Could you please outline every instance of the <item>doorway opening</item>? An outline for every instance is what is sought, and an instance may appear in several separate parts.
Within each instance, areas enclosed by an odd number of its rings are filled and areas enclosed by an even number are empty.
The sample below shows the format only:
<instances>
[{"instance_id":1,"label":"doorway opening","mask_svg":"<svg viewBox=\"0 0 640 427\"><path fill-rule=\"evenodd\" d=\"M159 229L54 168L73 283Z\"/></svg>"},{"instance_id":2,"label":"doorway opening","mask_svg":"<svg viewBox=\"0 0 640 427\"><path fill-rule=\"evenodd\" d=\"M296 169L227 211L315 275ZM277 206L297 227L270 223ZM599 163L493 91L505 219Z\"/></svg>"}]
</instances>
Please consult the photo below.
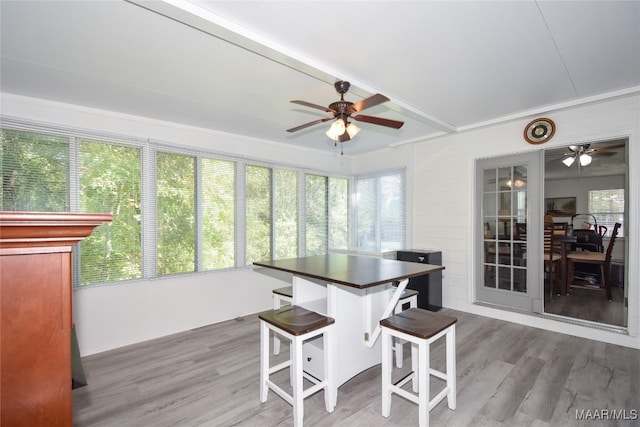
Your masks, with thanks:
<instances>
[{"instance_id":1,"label":"doorway opening","mask_svg":"<svg viewBox=\"0 0 640 427\"><path fill-rule=\"evenodd\" d=\"M559 284L552 292L545 292L544 312L568 318L620 327L627 327L627 308L628 286L625 271L627 247L626 232L627 215L625 202L628 198L627 138L545 150L544 189L544 212L546 219L553 222L560 234L557 253L564 251ZM603 263L578 262L590 258L604 259ZM604 281L607 277L611 289L609 301ZM612 235L616 223L620 224L616 236ZM576 252L585 252L587 254L569 255ZM547 282L549 273L545 271L544 276ZM608 248L611 254L607 260Z\"/></svg>"}]
</instances>

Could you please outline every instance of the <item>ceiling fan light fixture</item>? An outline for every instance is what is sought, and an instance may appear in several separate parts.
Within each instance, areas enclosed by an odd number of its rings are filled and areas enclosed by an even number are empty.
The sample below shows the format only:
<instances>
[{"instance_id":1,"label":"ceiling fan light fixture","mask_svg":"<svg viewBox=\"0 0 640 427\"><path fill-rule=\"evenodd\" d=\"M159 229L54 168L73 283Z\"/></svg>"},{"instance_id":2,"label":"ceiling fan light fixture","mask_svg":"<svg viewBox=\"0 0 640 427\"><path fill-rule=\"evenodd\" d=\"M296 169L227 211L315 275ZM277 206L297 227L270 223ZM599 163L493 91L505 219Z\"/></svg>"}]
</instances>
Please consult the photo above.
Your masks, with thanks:
<instances>
[{"instance_id":1,"label":"ceiling fan light fixture","mask_svg":"<svg viewBox=\"0 0 640 427\"><path fill-rule=\"evenodd\" d=\"M352 139L359 133L361 129L359 127L352 123L349 123L346 128L346 131L349 136L350 139Z\"/></svg>"},{"instance_id":2,"label":"ceiling fan light fixture","mask_svg":"<svg viewBox=\"0 0 640 427\"><path fill-rule=\"evenodd\" d=\"M326 133L327 136L333 140L337 140L345 131L345 124L343 120L341 119L337 119L337 120L333 122L333 123L329 129Z\"/></svg>"},{"instance_id":3,"label":"ceiling fan light fixture","mask_svg":"<svg viewBox=\"0 0 640 427\"><path fill-rule=\"evenodd\" d=\"M572 157L568 157L561 161L568 167L572 167L571 166L574 162L575 161L575 157L571 156Z\"/></svg>"},{"instance_id":4,"label":"ceiling fan light fixture","mask_svg":"<svg viewBox=\"0 0 640 427\"><path fill-rule=\"evenodd\" d=\"M580 166L588 166L592 161L592 157L588 154L583 154L579 156Z\"/></svg>"},{"instance_id":5,"label":"ceiling fan light fixture","mask_svg":"<svg viewBox=\"0 0 640 427\"><path fill-rule=\"evenodd\" d=\"M291 102L297 104L327 112L331 116L314 120L310 122L288 129L287 132L296 132L319 123L323 123L333 120L329 129L325 132L328 138L336 142L345 142L350 140L356 136L359 132L360 128L349 121L352 120L361 121L372 124L396 129L400 129L404 124L404 122L390 119L359 114L364 110L391 100L387 97L378 93L354 103L350 101L345 100L344 96L348 91L350 87L350 83L346 81L338 81L333 85L340 96L340 100L332 103L327 107L301 100L292 100Z\"/></svg>"}]
</instances>

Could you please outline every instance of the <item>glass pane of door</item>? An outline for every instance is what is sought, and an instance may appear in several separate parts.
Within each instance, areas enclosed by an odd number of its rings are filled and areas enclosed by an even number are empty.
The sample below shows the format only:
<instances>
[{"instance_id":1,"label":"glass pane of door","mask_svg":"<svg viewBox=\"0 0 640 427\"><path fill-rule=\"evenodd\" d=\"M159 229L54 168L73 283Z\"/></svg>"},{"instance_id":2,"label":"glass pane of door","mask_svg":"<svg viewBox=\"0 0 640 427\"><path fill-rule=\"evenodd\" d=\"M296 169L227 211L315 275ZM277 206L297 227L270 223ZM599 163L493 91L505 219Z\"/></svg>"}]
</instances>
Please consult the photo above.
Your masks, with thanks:
<instances>
[{"instance_id":1,"label":"glass pane of door","mask_svg":"<svg viewBox=\"0 0 640 427\"><path fill-rule=\"evenodd\" d=\"M528 210L532 191L534 198L538 197L540 191L529 185L531 176L539 177L539 172L534 168L539 167L539 154L511 156L478 161L477 176L477 196L481 235L477 239L479 273L476 277L476 296L479 301L533 311L539 311L542 305L538 302L541 290L536 280L539 275L531 272L526 268L531 262L532 255L539 257L534 250L538 243L527 238L529 230L534 230Z\"/></svg>"}]
</instances>

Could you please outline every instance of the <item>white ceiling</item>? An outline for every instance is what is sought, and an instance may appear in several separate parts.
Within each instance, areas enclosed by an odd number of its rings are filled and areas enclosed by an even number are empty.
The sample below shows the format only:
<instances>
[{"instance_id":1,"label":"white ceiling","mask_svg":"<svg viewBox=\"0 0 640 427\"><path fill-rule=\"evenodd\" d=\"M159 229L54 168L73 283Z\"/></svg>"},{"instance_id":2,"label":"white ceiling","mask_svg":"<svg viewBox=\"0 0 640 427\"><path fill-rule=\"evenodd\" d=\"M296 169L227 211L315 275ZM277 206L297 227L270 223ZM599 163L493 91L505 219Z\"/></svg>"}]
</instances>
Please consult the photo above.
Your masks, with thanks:
<instances>
[{"instance_id":1,"label":"white ceiling","mask_svg":"<svg viewBox=\"0 0 640 427\"><path fill-rule=\"evenodd\" d=\"M315 149L336 150L324 133L329 124L320 124L292 134L284 130L326 116L323 112L288 102L296 98L325 106L339 99L332 84L340 78L352 82L352 89L345 98L354 102L379 91L393 101L365 110L365 114L405 121L404 128L396 130L360 122L361 134L343 146L347 156L505 121L552 114L556 109L640 91L640 2L588 1L515 1L511 2L459 1L180 1L1 1L1 91L159 119Z\"/></svg>"}]
</instances>

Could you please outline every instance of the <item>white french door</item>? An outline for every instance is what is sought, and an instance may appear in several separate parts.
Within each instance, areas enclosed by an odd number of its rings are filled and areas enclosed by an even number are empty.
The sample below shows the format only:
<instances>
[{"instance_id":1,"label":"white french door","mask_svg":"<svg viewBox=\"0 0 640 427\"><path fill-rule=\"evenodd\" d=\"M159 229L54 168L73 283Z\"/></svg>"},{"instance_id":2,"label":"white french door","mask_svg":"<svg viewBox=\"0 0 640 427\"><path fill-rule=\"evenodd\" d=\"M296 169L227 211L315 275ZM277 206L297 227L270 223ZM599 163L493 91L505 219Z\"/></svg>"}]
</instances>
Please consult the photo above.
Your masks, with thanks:
<instances>
[{"instance_id":1,"label":"white french door","mask_svg":"<svg viewBox=\"0 0 640 427\"><path fill-rule=\"evenodd\" d=\"M541 313L544 289L542 250L542 232L541 228L543 211L542 200L542 151L531 153L476 160L476 187L475 210L476 214L475 259L475 301L533 312Z\"/></svg>"}]
</instances>

